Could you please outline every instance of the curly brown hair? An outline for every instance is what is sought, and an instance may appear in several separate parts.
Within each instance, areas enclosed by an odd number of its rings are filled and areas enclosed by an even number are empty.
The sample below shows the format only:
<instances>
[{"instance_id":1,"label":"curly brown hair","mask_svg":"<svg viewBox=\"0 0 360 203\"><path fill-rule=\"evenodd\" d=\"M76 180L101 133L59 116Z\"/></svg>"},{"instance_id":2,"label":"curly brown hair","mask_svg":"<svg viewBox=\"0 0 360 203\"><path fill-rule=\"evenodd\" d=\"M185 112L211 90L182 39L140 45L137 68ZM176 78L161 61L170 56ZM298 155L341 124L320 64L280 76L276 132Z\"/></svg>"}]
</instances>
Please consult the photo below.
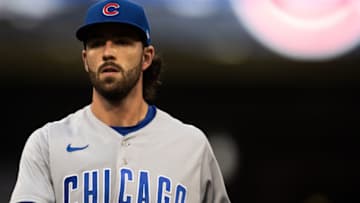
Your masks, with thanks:
<instances>
[{"instance_id":1,"label":"curly brown hair","mask_svg":"<svg viewBox=\"0 0 360 203\"><path fill-rule=\"evenodd\" d=\"M149 103L150 104L154 103L158 87L161 85L160 77L162 70L163 63L162 59L159 55L155 55L155 56L150 67L146 69L143 73L143 94L145 101Z\"/></svg>"}]
</instances>

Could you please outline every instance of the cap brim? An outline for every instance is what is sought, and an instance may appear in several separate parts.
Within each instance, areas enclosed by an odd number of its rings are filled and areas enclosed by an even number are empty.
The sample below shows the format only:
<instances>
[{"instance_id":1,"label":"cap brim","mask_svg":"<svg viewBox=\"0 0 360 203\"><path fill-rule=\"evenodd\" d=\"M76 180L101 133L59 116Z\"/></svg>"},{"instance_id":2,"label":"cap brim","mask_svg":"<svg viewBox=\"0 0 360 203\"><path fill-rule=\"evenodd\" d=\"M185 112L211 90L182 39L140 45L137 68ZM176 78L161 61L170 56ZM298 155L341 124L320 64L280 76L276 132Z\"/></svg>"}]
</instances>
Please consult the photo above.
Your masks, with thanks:
<instances>
[{"instance_id":1,"label":"cap brim","mask_svg":"<svg viewBox=\"0 0 360 203\"><path fill-rule=\"evenodd\" d=\"M90 30L100 25L108 24L112 24L125 26L129 26L133 28L138 31L143 40L145 44L145 45L149 45L148 40L147 42L147 37L143 30L137 26L131 23L127 22L115 22L109 21L107 22L100 22L84 25L78 28L76 32L76 38L80 41L84 41L86 40Z\"/></svg>"}]
</instances>

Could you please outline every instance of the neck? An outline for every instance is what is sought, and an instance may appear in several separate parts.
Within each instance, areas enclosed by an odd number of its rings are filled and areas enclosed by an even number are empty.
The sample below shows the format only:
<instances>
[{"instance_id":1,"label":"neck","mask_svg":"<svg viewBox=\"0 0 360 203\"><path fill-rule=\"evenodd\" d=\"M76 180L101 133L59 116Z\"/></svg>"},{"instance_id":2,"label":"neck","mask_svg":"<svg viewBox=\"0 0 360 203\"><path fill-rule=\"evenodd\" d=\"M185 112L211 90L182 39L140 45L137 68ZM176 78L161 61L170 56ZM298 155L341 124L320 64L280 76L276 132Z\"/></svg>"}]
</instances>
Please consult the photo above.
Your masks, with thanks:
<instances>
[{"instance_id":1,"label":"neck","mask_svg":"<svg viewBox=\"0 0 360 203\"><path fill-rule=\"evenodd\" d=\"M103 97L93 88L93 100L91 104L91 109L95 116L100 120L106 124L110 126L122 126L124 127L129 126L133 126L135 125L145 118L148 109L148 105L143 98L141 88L134 87L134 89L130 92L128 96L124 98L120 101L115 103L114 102L110 102Z\"/></svg>"}]
</instances>

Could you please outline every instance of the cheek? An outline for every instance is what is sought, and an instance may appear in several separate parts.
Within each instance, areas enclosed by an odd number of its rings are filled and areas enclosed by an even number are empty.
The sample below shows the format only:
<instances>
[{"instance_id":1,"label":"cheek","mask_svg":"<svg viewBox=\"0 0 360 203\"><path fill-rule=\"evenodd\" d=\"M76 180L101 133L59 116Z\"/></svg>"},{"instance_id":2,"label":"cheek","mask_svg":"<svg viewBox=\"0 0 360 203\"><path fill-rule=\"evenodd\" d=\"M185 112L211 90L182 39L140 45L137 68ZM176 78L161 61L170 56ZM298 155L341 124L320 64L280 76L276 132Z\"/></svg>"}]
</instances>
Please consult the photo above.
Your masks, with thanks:
<instances>
[{"instance_id":1,"label":"cheek","mask_svg":"<svg viewBox=\"0 0 360 203\"><path fill-rule=\"evenodd\" d=\"M98 64L102 61L97 58L99 58L95 53L89 52L88 51L87 56L85 59L85 62L88 66L88 68L95 69L100 65Z\"/></svg>"},{"instance_id":2,"label":"cheek","mask_svg":"<svg viewBox=\"0 0 360 203\"><path fill-rule=\"evenodd\" d=\"M134 53L136 54L129 54L125 56L124 54L122 57L119 57L119 63L125 67L123 68L131 69L135 67L139 66L139 64L142 64L143 58L139 53Z\"/></svg>"}]
</instances>

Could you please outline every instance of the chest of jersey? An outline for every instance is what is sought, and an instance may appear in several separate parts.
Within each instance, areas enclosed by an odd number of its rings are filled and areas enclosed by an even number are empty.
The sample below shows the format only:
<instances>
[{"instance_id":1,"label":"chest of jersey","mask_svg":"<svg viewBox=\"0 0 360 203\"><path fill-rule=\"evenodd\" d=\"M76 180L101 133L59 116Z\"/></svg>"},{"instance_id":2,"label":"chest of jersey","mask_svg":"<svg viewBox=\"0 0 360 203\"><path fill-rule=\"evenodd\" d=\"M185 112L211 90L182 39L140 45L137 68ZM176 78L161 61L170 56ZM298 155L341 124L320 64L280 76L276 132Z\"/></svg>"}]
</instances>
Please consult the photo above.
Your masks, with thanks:
<instances>
[{"instance_id":1,"label":"chest of jersey","mask_svg":"<svg viewBox=\"0 0 360 203\"><path fill-rule=\"evenodd\" d=\"M177 138L165 133L139 133L123 137L110 129L108 133L95 131L86 133L62 135L62 139L54 140L50 149L50 163L57 199L61 199L65 203L103 203L117 202L121 203L144 202L186 203L201 198L191 193L198 194L200 189L199 171L201 155L200 151L188 150L197 148Z\"/></svg>"}]
</instances>

